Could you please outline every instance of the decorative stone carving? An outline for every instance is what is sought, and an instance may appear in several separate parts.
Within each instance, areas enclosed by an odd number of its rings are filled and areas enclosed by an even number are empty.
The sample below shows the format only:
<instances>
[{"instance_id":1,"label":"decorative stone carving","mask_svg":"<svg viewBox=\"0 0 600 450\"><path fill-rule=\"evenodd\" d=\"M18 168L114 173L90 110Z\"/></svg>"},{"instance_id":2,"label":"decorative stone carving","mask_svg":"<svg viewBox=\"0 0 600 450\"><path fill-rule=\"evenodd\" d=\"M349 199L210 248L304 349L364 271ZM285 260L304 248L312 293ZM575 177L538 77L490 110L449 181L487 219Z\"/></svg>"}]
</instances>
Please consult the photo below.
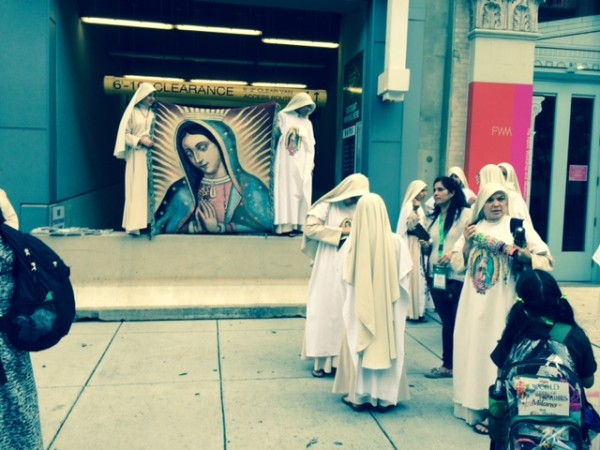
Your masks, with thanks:
<instances>
[{"instance_id":1,"label":"decorative stone carving","mask_svg":"<svg viewBox=\"0 0 600 450\"><path fill-rule=\"evenodd\" d=\"M545 0L471 0L471 31L478 30L488 30L537 34L538 30L538 14L539 4Z\"/></svg>"},{"instance_id":2,"label":"decorative stone carving","mask_svg":"<svg viewBox=\"0 0 600 450\"><path fill-rule=\"evenodd\" d=\"M522 4L526 1L524 0L519 4L515 4L511 14L508 15L512 17L512 30L517 31L532 32L532 27L530 10L527 4Z\"/></svg>"},{"instance_id":3,"label":"decorative stone carving","mask_svg":"<svg viewBox=\"0 0 600 450\"><path fill-rule=\"evenodd\" d=\"M483 5L482 9L481 20L482 28L500 30L504 28L503 23L503 11L498 1L488 1Z\"/></svg>"}]
</instances>

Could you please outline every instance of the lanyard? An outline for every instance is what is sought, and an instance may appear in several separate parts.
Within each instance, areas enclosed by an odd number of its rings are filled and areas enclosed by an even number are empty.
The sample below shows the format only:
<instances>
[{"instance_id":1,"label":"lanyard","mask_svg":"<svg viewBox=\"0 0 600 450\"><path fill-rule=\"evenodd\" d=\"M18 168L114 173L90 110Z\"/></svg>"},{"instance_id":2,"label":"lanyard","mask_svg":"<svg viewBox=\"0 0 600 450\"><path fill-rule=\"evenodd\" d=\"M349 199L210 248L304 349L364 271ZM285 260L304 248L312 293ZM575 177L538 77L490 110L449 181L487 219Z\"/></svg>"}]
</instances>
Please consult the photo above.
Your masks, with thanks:
<instances>
[{"instance_id":1,"label":"lanyard","mask_svg":"<svg viewBox=\"0 0 600 450\"><path fill-rule=\"evenodd\" d=\"M438 217L438 225L439 241L438 252L438 259L440 259L443 255L443 251L445 238L445 234L444 225L442 219L442 214L440 213Z\"/></svg>"}]
</instances>

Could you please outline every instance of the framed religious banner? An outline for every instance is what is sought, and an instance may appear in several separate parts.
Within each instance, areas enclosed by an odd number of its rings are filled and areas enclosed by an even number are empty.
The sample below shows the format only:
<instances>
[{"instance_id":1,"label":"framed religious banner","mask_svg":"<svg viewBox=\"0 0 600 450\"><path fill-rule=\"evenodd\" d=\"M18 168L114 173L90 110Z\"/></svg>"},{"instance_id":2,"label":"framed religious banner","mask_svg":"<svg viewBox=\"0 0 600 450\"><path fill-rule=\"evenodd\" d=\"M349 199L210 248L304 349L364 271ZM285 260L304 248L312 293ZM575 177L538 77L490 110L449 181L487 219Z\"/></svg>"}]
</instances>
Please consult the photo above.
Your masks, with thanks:
<instances>
[{"instance_id":1,"label":"framed religious banner","mask_svg":"<svg viewBox=\"0 0 600 450\"><path fill-rule=\"evenodd\" d=\"M272 167L274 147L273 137L274 119L278 107L276 102L242 108L216 109L185 106L159 102L157 106L154 133L155 146L150 157L150 184L153 234L169 233L206 234L271 233L273 226Z\"/></svg>"}]
</instances>

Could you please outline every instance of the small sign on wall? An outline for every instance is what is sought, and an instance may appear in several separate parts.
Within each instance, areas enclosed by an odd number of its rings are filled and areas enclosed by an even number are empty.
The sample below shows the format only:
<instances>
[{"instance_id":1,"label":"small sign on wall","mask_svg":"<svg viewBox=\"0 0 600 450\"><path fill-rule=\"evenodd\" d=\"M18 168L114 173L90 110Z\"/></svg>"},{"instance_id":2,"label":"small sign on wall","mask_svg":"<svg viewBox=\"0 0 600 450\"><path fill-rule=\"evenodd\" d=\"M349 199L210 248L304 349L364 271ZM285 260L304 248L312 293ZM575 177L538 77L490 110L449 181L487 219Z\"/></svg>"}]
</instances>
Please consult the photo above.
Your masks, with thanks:
<instances>
[{"instance_id":1,"label":"small sign on wall","mask_svg":"<svg viewBox=\"0 0 600 450\"><path fill-rule=\"evenodd\" d=\"M62 206L53 206L52 209L52 226L58 228L64 228L65 224L65 210L64 206L60 205Z\"/></svg>"},{"instance_id":2,"label":"small sign on wall","mask_svg":"<svg viewBox=\"0 0 600 450\"><path fill-rule=\"evenodd\" d=\"M570 165L568 173L568 181L582 182L586 182L588 178L588 165Z\"/></svg>"},{"instance_id":3,"label":"small sign on wall","mask_svg":"<svg viewBox=\"0 0 600 450\"><path fill-rule=\"evenodd\" d=\"M357 126L356 124L342 130L342 159L341 163L342 167L342 176L345 177L356 172L356 158L357 136L356 130Z\"/></svg>"},{"instance_id":4,"label":"small sign on wall","mask_svg":"<svg viewBox=\"0 0 600 450\"><path fill-rule=\"evenodd\" d=\"M344 79L342 103L343 111L342 142L341 174L343 178L360 170L359 160L361 156L360 145L360 133L362 118L362 100L363 78L363 53L360 52L347 62L344 67Z\"/></svg>"}]
</instances>

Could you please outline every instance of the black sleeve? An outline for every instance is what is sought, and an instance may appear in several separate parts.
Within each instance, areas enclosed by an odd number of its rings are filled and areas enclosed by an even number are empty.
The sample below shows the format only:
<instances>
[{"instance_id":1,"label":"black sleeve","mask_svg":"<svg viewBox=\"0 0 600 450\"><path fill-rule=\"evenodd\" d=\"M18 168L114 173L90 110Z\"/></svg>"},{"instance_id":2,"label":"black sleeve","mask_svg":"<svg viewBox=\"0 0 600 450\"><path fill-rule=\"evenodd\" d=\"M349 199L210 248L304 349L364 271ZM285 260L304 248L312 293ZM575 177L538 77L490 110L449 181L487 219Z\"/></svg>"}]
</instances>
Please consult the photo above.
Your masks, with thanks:
<instances>
[{"instance_id":1,"label":"black sleeve","mask_svg":"<svg viewBox=\"0 0 600 450\"><path fill-rule=\"evenodd\" d=\"M580 378L587 378L593 376L597 368L597 364L595 360L592 347L590 342L584 331L579 327L574 327L572 331L565 341L573 360L577 372Z\"/></svg>"},{"instance_id":2,"label":"black sleeve","mask_svg":"<svg viewBox=\"0 0 600 450\"><path fill-rule=\"evenodd\" d=\"M501 339L495 348L492 352L490 356L495 365L499 368L503 367L509 354L513 344L512 340Z\"/></svg>"}]
</instances>

